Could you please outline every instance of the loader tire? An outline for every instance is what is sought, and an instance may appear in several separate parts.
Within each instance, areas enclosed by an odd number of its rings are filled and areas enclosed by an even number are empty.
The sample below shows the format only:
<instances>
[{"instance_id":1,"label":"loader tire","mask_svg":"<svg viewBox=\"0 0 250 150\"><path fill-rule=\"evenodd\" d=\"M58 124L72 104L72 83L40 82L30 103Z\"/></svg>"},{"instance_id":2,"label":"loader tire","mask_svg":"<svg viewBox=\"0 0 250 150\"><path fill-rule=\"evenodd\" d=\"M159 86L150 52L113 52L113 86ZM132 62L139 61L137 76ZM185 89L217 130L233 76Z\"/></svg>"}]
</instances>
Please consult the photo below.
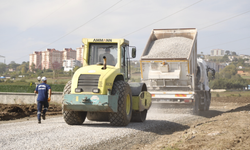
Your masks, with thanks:
<instances>
[{"instance_id":1,"label":"loader tire","mask_svg":"<svg viewBox=\"0 0 250 150\"><path fill-rule=\"evenodd\" d=\"M71 90L71 82L73 81L69 80L66 84L63 91L62 98L61 103L62 101L62 115L64 112L64 107L63 102L65 93L66 94L70 94Z\"/></svg>"},{"instance_id":2,"label":"loader tire","mask_svg":"<svg viewBox=\"0 0 250 150\"><path fill-rule=\"evenodd\" d=\"M137 112L133 111L132 115L131 122L144 122L146 119L147 114L147 110L143 110L145 111L141 111Z\"/></svg>"},{"instance_id":3,"label":"loader tire","mask_svg":"<svg viewBox=\"0 0 250 150\"><path fill-rule=\"evenodd\" d=\"M119 93L118 102L118 109L116 113L110 113L109 120L111 125L116 126L124 126L128 125L131 119L132 115L132 94L129 84L124 81L115 81L112 90L112 95Z\"/></svg>"},{"instance_id":4,"label":"loader tire","mask_svg":"<svg viewBox=\"0 0 250 150\"><path fill-rule=\"evenodd\" d=\"M81 125L85 120L87 113L87 112L71 111L64 111L63 117L66 123L70 125Z\"/></svg>"},{"instance_id":5,"label":"loader tire","mask_svg":"<svg viewBox=\"0 0 250 150\"><path fill-rule=\"evenodd\" d=\"M63 94L62 97L62 111L63 117L66 123L70 125L78 125L82 124L85 120L87 113L88 112L84 112L68 111L64 111L64 103L63 105L64 95L66 94L70 94L71 90L71 81L72 80L68 81L64 88Z\"/></svg>"}]
</instances>

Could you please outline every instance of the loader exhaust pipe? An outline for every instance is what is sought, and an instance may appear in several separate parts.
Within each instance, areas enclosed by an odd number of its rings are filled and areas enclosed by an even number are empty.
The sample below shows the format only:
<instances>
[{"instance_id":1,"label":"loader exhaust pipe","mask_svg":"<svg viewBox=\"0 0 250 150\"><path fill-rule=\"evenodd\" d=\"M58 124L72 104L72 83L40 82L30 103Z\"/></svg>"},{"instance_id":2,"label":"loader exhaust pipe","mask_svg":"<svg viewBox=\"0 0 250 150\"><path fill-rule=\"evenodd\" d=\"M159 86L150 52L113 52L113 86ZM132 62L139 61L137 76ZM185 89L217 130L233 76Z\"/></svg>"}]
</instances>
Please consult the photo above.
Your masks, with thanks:
<instances>
[{"instance_id":1,"label":"loader exhaust pipe","mask_svg":"<svg viewBox=\"0 0 250 150\"><path fill-rule=\"evenodd\" d=\"M107 57L103 56L103 60L104 64L102 65L104 65L102 69L106 69L106 58Z\"/></svg>"}]
</instances>

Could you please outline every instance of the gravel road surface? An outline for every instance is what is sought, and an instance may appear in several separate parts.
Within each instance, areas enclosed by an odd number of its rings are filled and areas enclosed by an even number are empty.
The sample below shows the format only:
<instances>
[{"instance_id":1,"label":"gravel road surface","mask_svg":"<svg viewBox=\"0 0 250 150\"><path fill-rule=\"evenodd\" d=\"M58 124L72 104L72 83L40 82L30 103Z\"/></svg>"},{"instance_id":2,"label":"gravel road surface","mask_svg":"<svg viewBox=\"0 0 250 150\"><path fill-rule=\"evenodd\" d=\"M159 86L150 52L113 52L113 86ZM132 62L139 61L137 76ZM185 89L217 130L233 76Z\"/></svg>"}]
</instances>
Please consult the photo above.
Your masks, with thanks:
<instances>
[{"instance_id":1,"label":"gravel road surface","mask_svg":"<svg viewBox=\"0 0 250 150\"><path fill-rule=\"evenodd\" d=\"M143 143L147 143L155 139L154 135L161 134L162 129L168 129L175 128L178 130L187 128L187 127L176 122L191 120L189 118L196 118L199 116L194 116L190 114L186 113L179 113L180 111L176 113L162 113L159 109L155 108L151 108L148 114L147 119L144 123L131 123L126 127L115 127L111 126L108 122L95 122L86 120L83 125L70 126L65 123L62 117L50 118L46 120L42 120L42 124L38 124L36 120L31 120L22 122L8 123L4 124L0 124L0 146L2 150L17 149L127 149L134 144Z\"/></svg>"}]
</instances>

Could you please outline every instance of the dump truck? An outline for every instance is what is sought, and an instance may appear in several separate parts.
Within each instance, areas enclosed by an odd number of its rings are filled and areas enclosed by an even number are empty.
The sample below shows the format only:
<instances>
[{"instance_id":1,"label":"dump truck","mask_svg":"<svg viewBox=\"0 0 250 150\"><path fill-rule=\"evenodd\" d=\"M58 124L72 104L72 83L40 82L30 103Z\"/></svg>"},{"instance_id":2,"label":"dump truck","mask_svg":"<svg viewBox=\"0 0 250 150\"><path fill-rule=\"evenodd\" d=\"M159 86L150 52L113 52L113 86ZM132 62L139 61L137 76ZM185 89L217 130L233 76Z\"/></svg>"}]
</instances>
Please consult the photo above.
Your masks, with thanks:
<instances>
[{"instance_id":1,"label":"dump truck","mask_svg":"<svg viewBox=\"0 0 250 150\"><path fill-rule=\"evenodd\" d=\"M82 41L84 45L83 66L76 71L70 81L65 85L63 95L62 105L63 117L66 123L70 125L77 125L82 124L85 120L87 118L92 121L109 121L112 126L127 126L131 121L136 122L142 122L146 120L147 112L151 105L151 94L147 91L147 87L145 83L128 82L131 76L130 73L130 58L136 58L136 48L132 46L129 46L129 41L125 39L92 39L84 38Z\"/></svg>"},{"instance_id":2,"label":"dump truck","mask_svg":"<svg viewBox=\"0 0 250 150\"><path fill-rule=\"evenodd\" d=\"M152 31L145 48L143 52L140 60L141 72L141 78L142 82L146 83L149 91L152 95L152 101L162 101L172 103L184 103L193 102L193 108L194 112L204 111L209 109L210 104L211 100L211 96L210 89L208 85L208 71L213 69L208 67L203 59L197 58L197 30L194 28L180 28L176 29L155 29Z\"/></svg>"}]
</instances>

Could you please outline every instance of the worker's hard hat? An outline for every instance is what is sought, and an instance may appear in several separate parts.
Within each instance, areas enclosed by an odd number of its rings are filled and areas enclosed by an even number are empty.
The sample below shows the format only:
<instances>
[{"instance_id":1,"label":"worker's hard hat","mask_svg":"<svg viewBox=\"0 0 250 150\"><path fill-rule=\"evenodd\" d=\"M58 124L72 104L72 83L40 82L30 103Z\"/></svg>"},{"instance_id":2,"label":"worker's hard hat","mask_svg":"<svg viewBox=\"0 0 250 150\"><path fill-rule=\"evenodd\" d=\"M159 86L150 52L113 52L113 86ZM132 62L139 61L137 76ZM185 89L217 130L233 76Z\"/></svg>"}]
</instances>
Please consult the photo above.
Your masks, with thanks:
<instances>
[{"instance_id":1,"label":"worker's hard hat","mask_svg":"<svg viewBox=\"0 0 250 150\"><path fill-rule=\"evenodd\" d=\"M39 80L40 82L41 79L40 75L39 77L38 75L37 80Z\"/></svg>"},{"instance_id":2,"label":"worker's hard hat","mask_svg":"<svg viewBox=\"0 0 250 150\"><path fill-rule=\"evenodd\" d=\"M45 81L48 79L46 77L41 77L43 78L40 80Z\"/></svg>"}]
</instances>

